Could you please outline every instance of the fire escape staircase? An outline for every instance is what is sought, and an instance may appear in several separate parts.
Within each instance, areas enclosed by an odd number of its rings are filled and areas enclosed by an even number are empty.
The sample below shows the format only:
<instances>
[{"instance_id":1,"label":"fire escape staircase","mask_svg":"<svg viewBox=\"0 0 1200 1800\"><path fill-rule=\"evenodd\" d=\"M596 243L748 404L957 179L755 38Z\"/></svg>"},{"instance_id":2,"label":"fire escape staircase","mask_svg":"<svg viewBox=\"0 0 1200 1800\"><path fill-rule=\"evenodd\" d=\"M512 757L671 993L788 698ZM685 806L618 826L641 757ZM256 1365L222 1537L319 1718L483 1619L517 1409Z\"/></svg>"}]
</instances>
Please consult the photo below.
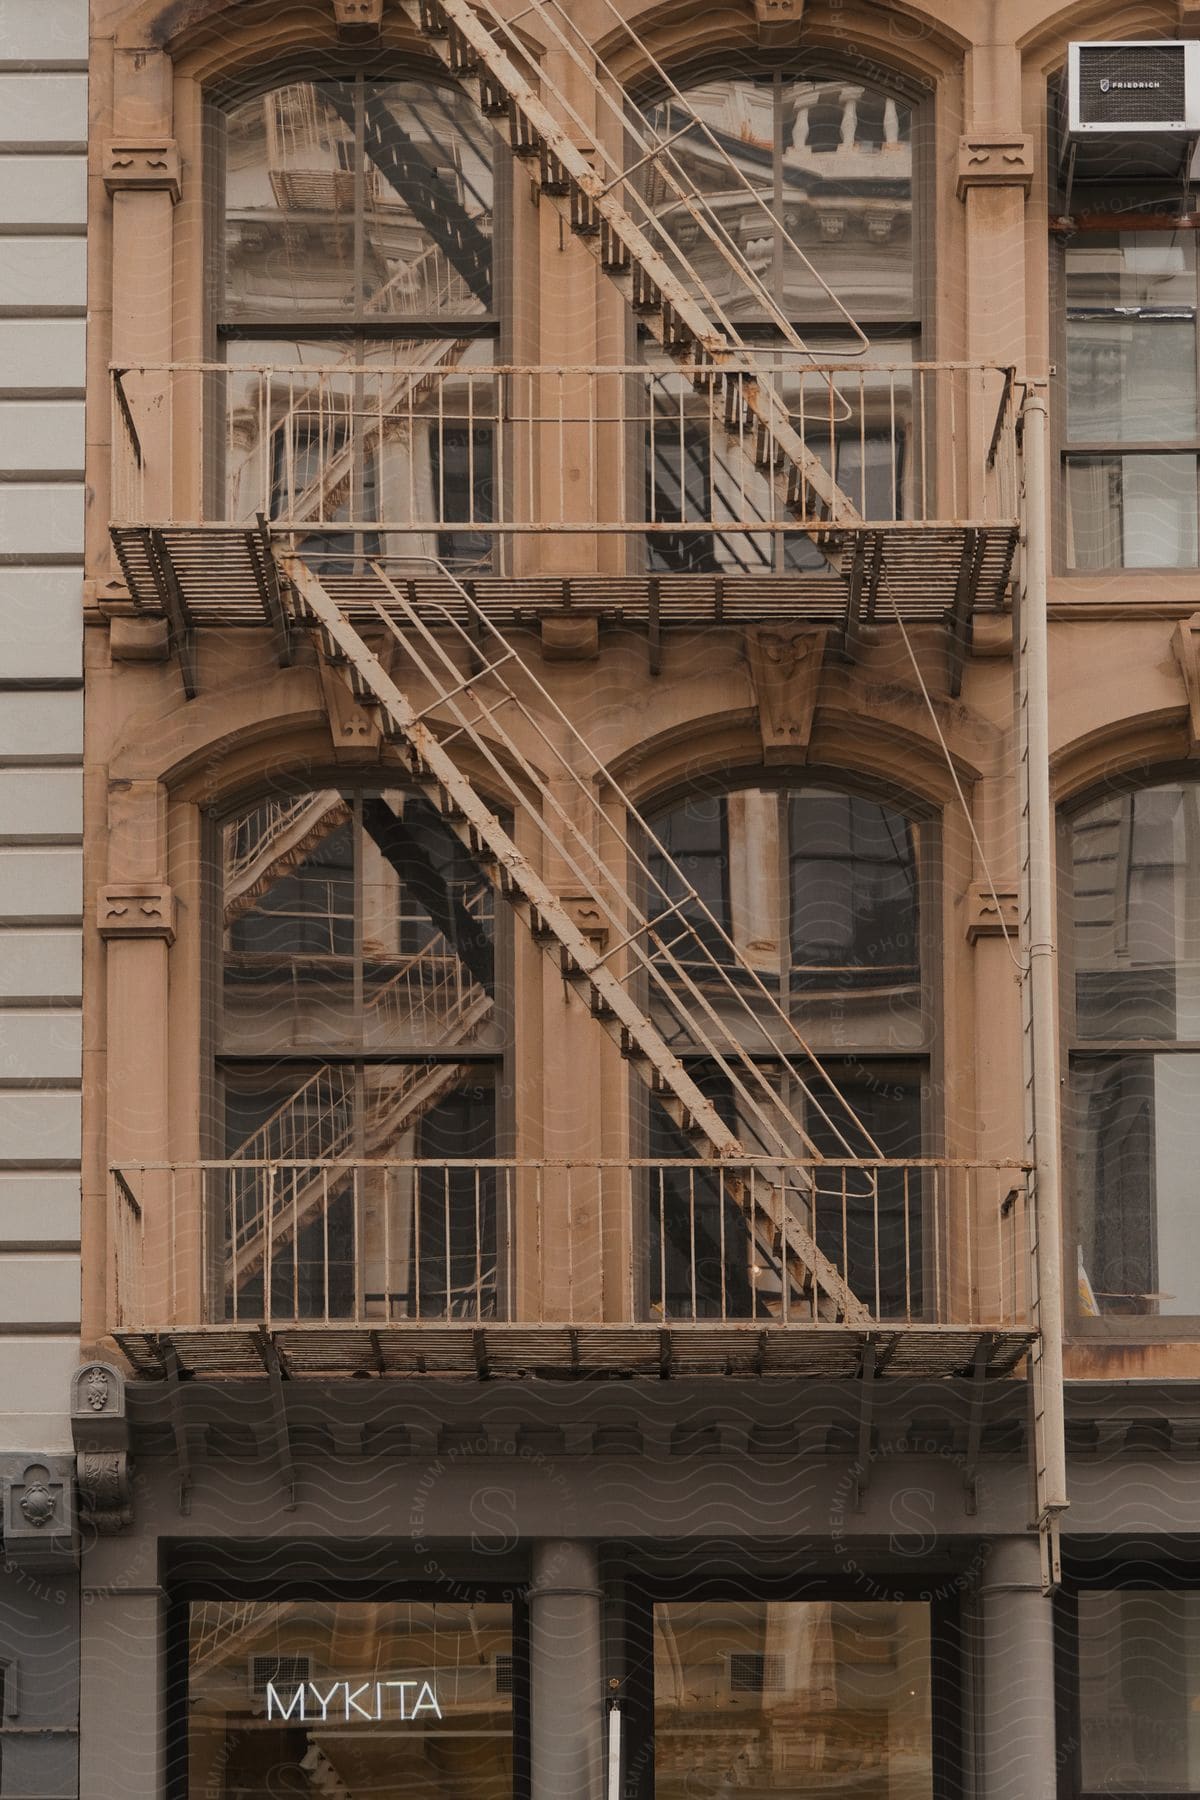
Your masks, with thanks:
<instances>
[{"instance_id":1,"label":"fire escape staircase","mask_svg":"<svg viewBox=\"0 0 1200 1800\"><path fill-rule=\"evenodd\" d=\"M635 169L650 164L675 196L675 208L699 228L752 309L766 316L788 357L802 370L809 353L739 249L710 201L684 179L670 151L674 139L657 140L627 173L604 147L580 148L582 120L545 68L527 72L515 32L485 0L404 0L402 9L485 120L506 129L514 157L533 166L536 187L618 290L647 333L707 401L709 414L723 426L734 462L752 467L774 490L779 518L793 518L826 559L824 574L748 578L747 611L727 616L776 618L784 586L807 617L840 620L851 652L859 629L899 606L913 619L945 619L958 661L975 602L999 606L1007 590L1017 535L1011 523L994 529L970 524L871 526L792 417L772 371L769 376L696 269L631 182ZM189 693L196 683L189 645L196 624L267 621L278 634L281 617L272 574L263 564L263 529L230 525L198 543L193 526L113 526L115 548L136 604L162 608L182 654ZM461 200L440 211L432 202L426 160L380 102L367 119L367 152L472 291L479 285L487 241ZM707 576L711 600L698 601L695 575L626 578L596 581L581 603L605 616L645 619L656 632L660 617L726 616L722 578ZM484 575L470 589L497 620L526 621L562 606L564 582ZM329 572L328 588L357 620L368 619L380 593L370 574ZM834 378L821 386L831 434L843 403ZM433 577L428 617L458 597ZM636 104L617 86L606 102L634 114ZM210 578L214 555L223 559L223 580L217 589ZM534 0L529 10L545 25L552 11Z\"/></svg>"}]
</instances>

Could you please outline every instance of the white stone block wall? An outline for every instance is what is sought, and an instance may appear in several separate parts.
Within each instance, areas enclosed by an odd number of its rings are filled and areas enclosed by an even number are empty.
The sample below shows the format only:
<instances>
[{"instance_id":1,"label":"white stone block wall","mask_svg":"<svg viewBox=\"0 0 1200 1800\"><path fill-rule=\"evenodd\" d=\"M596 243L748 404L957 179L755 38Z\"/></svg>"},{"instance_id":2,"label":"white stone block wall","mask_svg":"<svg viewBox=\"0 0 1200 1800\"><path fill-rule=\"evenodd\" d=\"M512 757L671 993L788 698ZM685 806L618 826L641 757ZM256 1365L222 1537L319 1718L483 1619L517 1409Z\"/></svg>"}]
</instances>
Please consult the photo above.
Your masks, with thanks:
<instances>
[{"instance_id":1,"label":"white stone block wall","mask_svg":"<svg viewBox=\"0 0 1200 1800\"><path fill-rule=\"evenodd\" d=\"M0 1453L69 1452L68 1385L78 1354L79 1254L83 464L86 273L87 0L0 0Z\"/></svg>"}]
</instances>

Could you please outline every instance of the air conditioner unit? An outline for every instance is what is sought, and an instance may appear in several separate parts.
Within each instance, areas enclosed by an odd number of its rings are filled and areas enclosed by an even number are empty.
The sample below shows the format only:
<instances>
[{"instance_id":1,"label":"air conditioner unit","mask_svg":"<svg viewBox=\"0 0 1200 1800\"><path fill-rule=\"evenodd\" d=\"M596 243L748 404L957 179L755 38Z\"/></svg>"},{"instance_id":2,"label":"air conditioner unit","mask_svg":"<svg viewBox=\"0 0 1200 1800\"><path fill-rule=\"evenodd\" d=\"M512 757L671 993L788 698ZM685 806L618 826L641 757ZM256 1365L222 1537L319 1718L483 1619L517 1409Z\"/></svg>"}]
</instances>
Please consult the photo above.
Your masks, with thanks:
<instances>
[{"instance_id":1,"label":"air conditioner unit","mask_svg":"<svg viewBox=\"0 0 1200 1800\"><path fill-rule=\"evenodd\" d=\"M1200 41L1135 40L1074 43L1069 46L1063 125L1064 161L1076 180L1171 179L1186 174L1200 136Z\"/></svg>"},{"instance_id":2,"label":"air conditioner unit","mask_svg":"<svg viewBox=\"0 0 1200 1800\"><path fill-rule=\"evenodd\" d=\"M284 1689L294 1692L297 1687L309 1682L313 1673L312 1658L306 1654L281 1655L256 1653L248 1659L248 1684L251 1695L257 1700L265 1701L268 1684L273 1684L278 1692Z\"/></svg>"}]
</instances>

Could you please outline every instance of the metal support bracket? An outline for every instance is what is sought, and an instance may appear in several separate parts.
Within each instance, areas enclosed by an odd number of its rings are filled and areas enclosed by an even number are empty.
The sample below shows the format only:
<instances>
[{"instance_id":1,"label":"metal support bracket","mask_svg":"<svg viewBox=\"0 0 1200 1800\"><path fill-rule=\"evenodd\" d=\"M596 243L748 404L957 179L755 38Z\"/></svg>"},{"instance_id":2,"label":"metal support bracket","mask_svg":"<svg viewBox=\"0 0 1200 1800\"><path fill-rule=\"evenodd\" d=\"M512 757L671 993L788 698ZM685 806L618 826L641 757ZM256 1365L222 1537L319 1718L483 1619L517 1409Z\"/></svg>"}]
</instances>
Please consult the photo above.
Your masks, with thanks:
<instances>
[{"instance_id":1,"label":"metal support bracket","mask_svg":"<svg viewBox=\"0 0 1200 1800\"><path fill-rule=\"evenodd\" d=\"M869 1486L871 1463L871 1442L875 1394L876 1348L874 1340L868 1337L861 1350L858 1439L857 1456L854 1474L854 1509L858 1514L863 1511Z\"/></svg>"},{"instance_id":2,"label":"metal support bracket","mask_svg":"<svg viewBox=\"0 0 1200 1800\"><path fill-rule=\"evenodd\" d=\"M168 624L172 649L177 653L186 699L195 699L198 689L193 628L173 562L162 532L152 529L149 534L152 568L160 602Z\"/></svg>"},{"instance_id":3,"label":"metal support bracket","mask_svg":"<svg viewBox=\"0 0 1200 1800\"><path fill-rule=\"evenodd\" d=\"M159 1341L158 1351L167 1375L167 1391L178 1473L178 1509L181 1515L190 1514L193 1480L189 1440L182 1393L182 1373L176 1349L169 1339Z\"/></svg>"},{"instance_id":4,"label":"metal support bracket","mask_svg":"<svg viewBox=\"0 0 1200 1800\"><path fill-rule=\"evenodd\" d=\"M977 1342L974 1357L968 1411L967 1443L963 1477L966 1514L974 1517L978 1510L979 1455L982 1435L984 1386L994 1344L993 1335L985 1334Z\"/></svg>"},{"instance_id":5,"label":"metal support bracket","mask_svg":"<svg viewBox=\"0 0 1200 1800\"><path fill-rule=\"evenodd\" d=\"M280 1476L285 1495L284 1511L295 1512L297 1482L287 1418L286 1403L283 1391L284 1369L280 1352L265 1326L257 1327L256 1341L268 1379L268 1389L273 1418L276 1453Z\"/></svg>"},{"instance_id":6,"label":"metal support bracket","mask_svg":"<svg viewBox=\"0 0 1200 1800\"><path fill-rule=\"evenodd\" d=\"M280 667L290 666L294 660L291 625L282 597L278 567L271 548L270 529L265 515L260 512L257 516L257 532L251 535L250 552L255 579L259 587L265 617L272 634Z\"/></svg>"}]
</instances>

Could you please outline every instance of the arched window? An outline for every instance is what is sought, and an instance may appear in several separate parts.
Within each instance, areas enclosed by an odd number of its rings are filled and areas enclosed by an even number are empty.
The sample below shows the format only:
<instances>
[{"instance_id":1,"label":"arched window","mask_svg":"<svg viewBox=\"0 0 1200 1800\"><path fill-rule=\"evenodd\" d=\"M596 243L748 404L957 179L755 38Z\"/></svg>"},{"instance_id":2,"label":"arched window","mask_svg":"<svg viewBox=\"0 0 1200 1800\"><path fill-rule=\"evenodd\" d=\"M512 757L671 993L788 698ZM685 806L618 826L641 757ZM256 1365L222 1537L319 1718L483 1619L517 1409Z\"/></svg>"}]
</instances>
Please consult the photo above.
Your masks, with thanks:
<instances>
[{"instance_id":1,"label":"arched window","mask_svg":"<svg viewBox=\"0 0 1200 1800\"><path fill-rule=\"evenodd\" d=\"M1103 797L1077 811L1069 821L1071 888L1070 934L1071 1134L1078 1241L1080 1309L1085 1316L1200 1317L1200 1249L1197 1242L1194 1171L1200 1156L1200 784L1185 778Z\"/></svg>"},{"instance_id":2,"label":"arched window","mask_svg":"<svg viewBox=\"0 0 1200 1800\"><path fill-rule=\"evenodd\" d=\"M215 1139L229 1167L214 1225L226 1259L225 1303L229 1317L261 1317L267 1281L277 1317L446 1317L467 1303L483 1316L502 1304L497 1267L494 1175L486 1164L497 1155L497 1094L507 1036L490 886L425 799L410 791L330 788L261 800L220 825L220 978L215 1027ZM476 1171L372 1167L463 1158L478 1159Z\"/></svg>"},{"instance_id":3,"label":"arched window","mask_svg":"<svg viewBox=\"0 0 1200 1800\"><path fill-rule=\"evenodd\" d=\"M763 1069L818 1152L836 1161L858 1157L911 1158L922 1156L932 1030L927 980L931 885L922 877L930 828L887 800L813 783L739 788L690 796L651 815L648 822L697 898L689 899L663 857L651 854L650 870L750 999L761 1024L733 1005L721 981L699 962L684 972ZM848 1219L829 1217L826 1250L857 1291L882 1313L921 1316L924 1263L919 1182L886 1172L876 1187L848 1175ZM750 1266L730 1264L731 1246L745 1243L732 1209L725 1219L714 1193L695 1206L691 1184L668 1186L650 1229L660 1254L656 1278L668 1316L750 1309ZM723 1073L697 1045L673 1045L748 1148L773 1155ZM665 1159L688 1155L687 1140L656 1110L650 1120L651 1153ZM755 984L760 983L819 1055L820 1070L811 1066ZM669 1028L669 1007L656 1008L663 1029Z\"/></svg>"},{"instance_id":4,"label":"arched window","mask_svg":"<svg viewBox=\"0 0 1200 1800\"><path fill-rule=\"evenodd\" d=\"M498 137L465 95L434 74L389 77L350 72L318 79L296 77L224 99L210 111L217 194L209 261L216 352L231 368L225 391L224 499L231 519L251 518L262 510L277 524L310 525L302 541L309 560L385 550L377 532L314 529L418 517L439 527L404 546L469 570L487 565L492 549L495 414L489 377L470 374L496 363L500 318L493 254Z\"/></svg>"},{"instance_id":5,"label":"arched window","mask_svg":"<svg viewBox=\"0 0 1200 1800\"><path fill-rule=\"evenodd\" d=\"M715 234L753 273L768 298L754 293L651 163L635 178L664 235L659 244L699 300L754 345L760 369L772 372L809 445L827 464L861 517L889 521L906 517L911 505L914 399L909 371L851 381L832 404L828 385L801 356L783 349L782 319L822 363L862 349L824 284L878 346L875 360L892 365L919 359L922 320L914 222L914 106L901 92L845 76L774 72L688 82L675 95L646 102L643 117L670 145L681 179L695 188L715 215ZM652 569L699 574L826 566L809 539L801 535L668 529L666 523L775 518L767 481L744 463L722 428L714 431L703 392L696 398L661 353L646 344L643 357L664 372L650 391L646 482L649 517L663 527L647 537L647 559Z\"/></svg>"}]
</instances>

